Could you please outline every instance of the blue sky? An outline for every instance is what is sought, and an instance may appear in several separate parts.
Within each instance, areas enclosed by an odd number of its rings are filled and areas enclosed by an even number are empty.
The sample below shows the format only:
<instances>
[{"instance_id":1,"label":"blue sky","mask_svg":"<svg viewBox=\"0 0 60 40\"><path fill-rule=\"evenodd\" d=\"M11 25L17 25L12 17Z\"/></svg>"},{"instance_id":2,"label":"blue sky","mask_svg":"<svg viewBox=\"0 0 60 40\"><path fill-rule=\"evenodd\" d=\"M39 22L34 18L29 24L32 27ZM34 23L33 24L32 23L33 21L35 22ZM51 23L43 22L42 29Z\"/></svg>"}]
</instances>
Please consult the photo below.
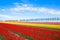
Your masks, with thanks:
<instances>
[{"instance_id":1,"label":"blue sky","mask_svg":"<svg viewBox=\"0 0 60 40\"><path fill-rule=\"evenodd\" d=\"M60 0L0 0L0 20L15 20L26 19L30 19L35 18L33 19L38 18L48 18L52 17L50 18L55 17L59 17L60 19Z\"/></svg>"}]
</instances>

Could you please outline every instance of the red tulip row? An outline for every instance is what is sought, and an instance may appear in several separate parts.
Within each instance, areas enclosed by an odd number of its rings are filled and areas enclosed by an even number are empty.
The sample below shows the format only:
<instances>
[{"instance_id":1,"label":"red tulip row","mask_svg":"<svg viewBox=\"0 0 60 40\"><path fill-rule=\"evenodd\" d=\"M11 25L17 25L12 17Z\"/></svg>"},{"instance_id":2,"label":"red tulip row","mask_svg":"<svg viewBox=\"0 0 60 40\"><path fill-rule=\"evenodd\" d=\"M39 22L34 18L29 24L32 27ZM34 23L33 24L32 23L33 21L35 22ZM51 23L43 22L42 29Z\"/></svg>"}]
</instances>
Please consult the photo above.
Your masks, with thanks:
<instances>
[{"instance_id":1,"label":"red tulip row","mask_svg":"<svg viewBox=\"0 0 60 40\"><path fill-rule=\"evenodd\" d=\"M31 26L23 26L23 25L4 24L4 23L0 23L0 26L4 28L0 28L0 30L3 30L3 32L0 34L5 35L5 37L8 37L6 39L9 39L11 37L6 35L7 34L11 35L12 34L12 36L11 36L13 40L15 40L16 39L16 35L14 33L17 33L20 38L19 33L21 33L21 35L23 34L23 37L24 37L24 35L27 36L31 37L31 40L33 39L33 40L60 40L60 30L56 30L54 29L54 30L53 29L46 29L46 28L37 28L37 27L31 27ZM12 31L15 32L12 34L12 32L9 32L9 31ZM29 38L26 38L26 39L29 39ZM13 37L14 34L15 36ZM24 40L23 38L22 40ZM20 40L20 39L17 39ZM4 31L4 30L6 30ZM10 30L8 31L8 30ZM5 31L6 31L6 32ZM4 33L5 32L5 33ZM2 33L3 33L3 34ZM18 37L17 37L18 38Z\"/></svg>"},{"instance_id":2,"label":"red tulip row","mask_svg":"<svg viewBox=\"0 0 60 40\"><path fill-rule=\"evenodd\" d=\"M0 24L0 35L4 37L3 38L2 40L26 40L26 39L10 31L3 27L5 27L5 26Z\"/></svg>"}]
</instances>

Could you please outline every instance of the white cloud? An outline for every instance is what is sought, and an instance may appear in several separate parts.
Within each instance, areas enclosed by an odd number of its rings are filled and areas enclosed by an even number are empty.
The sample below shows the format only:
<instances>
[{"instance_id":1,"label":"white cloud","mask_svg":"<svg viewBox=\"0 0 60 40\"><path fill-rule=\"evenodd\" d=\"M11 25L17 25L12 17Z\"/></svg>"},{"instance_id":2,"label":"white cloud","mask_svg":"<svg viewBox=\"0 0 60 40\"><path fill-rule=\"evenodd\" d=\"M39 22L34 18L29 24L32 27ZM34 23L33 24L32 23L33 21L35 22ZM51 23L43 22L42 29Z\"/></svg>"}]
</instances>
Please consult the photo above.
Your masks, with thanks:
<instances>
[{"instance_id":1,"label":"white cloud","mask_svg":"<svg viewBox=\"0 0 60 40\"><path fill-rule=\"evenodd\" d=\"M12 19L13 19L13 17L8 15L0 14L0 20L4 20L9 19L7 20Z\"/></svg>"},{"instance_id":2,"label":"white cloud","mask_svg":"<svg viewBox=\"0 0 60 40\"><path fill-rule=\"evenodd\" d=\"M20 5L19 3L13 3L18 6L14 7L15 8L10 8L9 12L11 10L12 11L16 11L14 12L21 11L26 11L24 10L30 11L42 13L46 13L55 14L60 14L60 10L53 9L42 7L37 8L39 7L33 7L33 5L28 4L24 4Z\"/></svg>"},{"instance_id":3,"label":"white cloud","mask_svg":"<svg viewBox=\"0 0 60 40\"><path fill-rule=\"evenodd\" d=\"M22 4L15 2L17 3L13 3L17 6L7 9L2 9L2 11L7 11L14 12L14 13L19 11L23 11L27 10L28 11L32 11L41 13L45 13L56 14L60 14L60 10L53 9L42 7L37 8L39 7L33 7L33 5L27 4Z\"/></svg>"},{"instance_id":4,"label":"white cloud","mask_svg":"<svg viewBox=\"0 0 60 40\"><path fill-rule=\"evenodd\" d=\"M13 13L14 11L14 13L20 11L26 11L24 10L30 11L42 13L46 13L55 14L60 14L60 10L53 9L42 7L33 7L33 5L27 4L22 4L15 2L17 3L13 3L16 5L18 6L16 6L11 8L3 9L0 10L5 11Z\"/></svg>"},{"instance_id":5,"label":"white cloud","mask_svg":"<svg viewBox=\"0 0 60 40\"><path fill-rule=\"evenodd\" d=\"M56 15L57 14L59 15L60 14L60 10L56 10L56 9L45 8L45 7L34 7L33 5L30 4L22 4L22 3L18 3L16 2L16 3L14 3L15 7L11 7L11 8L4 8L4 9L0 9L1 11L0 11L1 13L7 13L11 15L14 14L15 16L9 16L7 14L5 15L0 14L0 17L5 17L5 18L9 18L12 19L12 18L15 19L15 17L17 18L18 17L19 20L19 16L18 15L15 15L15 14L23 14L21 13L22 10L24 13L25 11L36 12L36 15L37 13L40 13L40 14L43 13L43 14L46 13L46 14L53 14L53 15ZM28 13L26 12L28 14ZM17 17L16 16L17 16ZM27 17L28 17L28 16Z\"/></svg>"},{"instance_id":6,"label":"white cloud","mask_svg":"<svg viewBox=\"0 0 60 40\"><path fill-rule=\"evenodd\" d=\"M1 14L0 13L0 17L12 18L12 17L7 15Z\"/></svg>"}]
</instances>

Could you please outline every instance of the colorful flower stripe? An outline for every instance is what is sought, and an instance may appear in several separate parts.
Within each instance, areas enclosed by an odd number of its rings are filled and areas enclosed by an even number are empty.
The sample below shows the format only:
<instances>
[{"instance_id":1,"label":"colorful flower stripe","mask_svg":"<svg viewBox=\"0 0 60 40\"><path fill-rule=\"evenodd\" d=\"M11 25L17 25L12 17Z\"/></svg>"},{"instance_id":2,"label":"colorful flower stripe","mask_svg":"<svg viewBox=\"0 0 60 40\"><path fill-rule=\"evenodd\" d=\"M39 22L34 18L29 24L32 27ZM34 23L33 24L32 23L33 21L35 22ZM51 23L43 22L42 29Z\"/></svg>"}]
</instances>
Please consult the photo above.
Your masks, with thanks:
<instances>
[{"instance_id":1,"label":"colorful flower stripe","mask_svg":"<svg viewBox=\"0 0 60 40\"><path fill-rule=\"evenodd\" d=\"M0 26L2 26L7 29L12 30L10 31L21 33L27 36L29 36L33 38L35 39L33 40L60 40L60 30L52 30L43 28L39 28L31 26L28 27L23 25L18 25L8 24L0 23Z\"/></svg>"},{"instance_id":2,"label":"colorful flower stripe","mask_svg":"<svg viewBox=\"0 0 60 40\"><path fill-rule=\"evenodd\" d=\"M34 23L30 23L20 22L22 23L18 22L20 23L16 22L5 22L5 23L18 25L22 25L29 26L38 27L49 28L60 29L60 25L50 24L43 24L39 23L41 24Z\"/></svg>"}]
</instances>

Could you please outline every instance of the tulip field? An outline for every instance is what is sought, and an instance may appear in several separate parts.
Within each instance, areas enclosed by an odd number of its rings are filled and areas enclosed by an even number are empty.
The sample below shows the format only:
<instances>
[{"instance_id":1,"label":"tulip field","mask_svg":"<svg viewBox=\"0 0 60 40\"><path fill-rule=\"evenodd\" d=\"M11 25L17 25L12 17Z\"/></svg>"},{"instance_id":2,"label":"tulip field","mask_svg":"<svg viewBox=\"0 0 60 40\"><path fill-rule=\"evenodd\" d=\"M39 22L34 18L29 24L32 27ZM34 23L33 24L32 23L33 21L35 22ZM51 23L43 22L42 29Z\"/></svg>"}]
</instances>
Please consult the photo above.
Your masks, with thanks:
<instances>
[{"instance_id":1,"label":"tulip field","mask_svg":"<svg viewBox=\"0 0 60 40\"><path fill-rule=\"evenodd\" d=\"M0 40L60 40L60 22L0 22Z\"/></svg>"}]
</instances>

